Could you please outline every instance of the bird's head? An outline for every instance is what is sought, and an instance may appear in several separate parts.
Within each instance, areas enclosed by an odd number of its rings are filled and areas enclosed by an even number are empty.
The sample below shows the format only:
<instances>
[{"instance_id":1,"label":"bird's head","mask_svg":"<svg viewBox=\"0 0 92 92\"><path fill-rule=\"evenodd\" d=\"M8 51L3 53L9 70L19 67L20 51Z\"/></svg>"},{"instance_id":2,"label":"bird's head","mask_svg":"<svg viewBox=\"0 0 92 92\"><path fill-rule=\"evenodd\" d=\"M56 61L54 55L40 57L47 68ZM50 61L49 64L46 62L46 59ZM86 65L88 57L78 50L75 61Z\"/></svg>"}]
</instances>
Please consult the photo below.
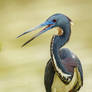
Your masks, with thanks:
<instances>
[{"instance_id":1,"label":"bird's head","mask_svg":"<svg viewBox=\"0 0 92 92\"><path fill-rule=\"evenodd\" d=\"M37 37L43 33L55 27L57 27L61 29L63 29L63 28L66 24L70 24L71 23L71 19L66 16L63 14L55 14L51 16L45 21L45 22L35 27L34 28L27 31L17 37L18 38L24 35L25 34L26 34L33 31L37 29L45 26L45 28L38 33L29 40L22 45L22 47L26 45L26 44L30 42Z\"/></svg>"},{"instance_id":2,"label":"bird's head","mask_svg":"<svg viewBox=\"0 0 92 92\"><path fill-rule=\"evenodd\" d=\"M59 27L64 28L62 27L68 23L71 23L72 22L70 18L69 18L63 14L55 14L53 15L46 20L46 21L50 22L51 20L53 22L55 26L53 27Z\"/></svg>"}]
</instances>

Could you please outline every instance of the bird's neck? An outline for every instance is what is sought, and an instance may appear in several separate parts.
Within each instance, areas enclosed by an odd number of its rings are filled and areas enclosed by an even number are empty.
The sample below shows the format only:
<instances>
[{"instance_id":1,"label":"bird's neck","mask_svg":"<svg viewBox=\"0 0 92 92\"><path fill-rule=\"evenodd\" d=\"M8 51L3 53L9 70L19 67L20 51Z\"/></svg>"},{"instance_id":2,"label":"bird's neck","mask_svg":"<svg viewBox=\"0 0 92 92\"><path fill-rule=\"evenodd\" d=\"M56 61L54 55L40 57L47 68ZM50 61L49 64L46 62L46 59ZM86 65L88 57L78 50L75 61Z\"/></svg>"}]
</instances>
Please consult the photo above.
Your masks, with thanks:
<instances>
[{"instance_id":1,"label":"bird's neck","mask_svg":"<svg viewBox=\"0 0 92 92\"><path fill-rule=\"evenodd\" d=\"M71 33L71 28L70 24L66 24L62 29L63 30L63 34L61 35L54 35L52 38L51 45L51 49L52 47L54 51L54 48L56 50L57 49L58 50L67 43L70 37ZM60 26L60 28L61 28L61 27Z\"/></svg>"},{"instance_id":2,"label":"bird's neck","mask_svg":"<svg viewBox=\"0 0 92 92\"><path fill-rule=\"evenodd\" d=\"M62 65L62 60L60 60L59 51L62 46L66 44L64 43L67 43L70 37L71 31L70 24L66 24L62 29L63 29L63 35L58 35L60 36L56 35L52 37L52 38L50 50L51 50L50 53L51 51L51 56L53 59L53 55L55 59L54 63L56 63L57 67L60 67L58 68L62 69L62 71L66 73L66 71ZM55 65L55 67L56 67L56 66Z\"/></svg>"}]
</instances>

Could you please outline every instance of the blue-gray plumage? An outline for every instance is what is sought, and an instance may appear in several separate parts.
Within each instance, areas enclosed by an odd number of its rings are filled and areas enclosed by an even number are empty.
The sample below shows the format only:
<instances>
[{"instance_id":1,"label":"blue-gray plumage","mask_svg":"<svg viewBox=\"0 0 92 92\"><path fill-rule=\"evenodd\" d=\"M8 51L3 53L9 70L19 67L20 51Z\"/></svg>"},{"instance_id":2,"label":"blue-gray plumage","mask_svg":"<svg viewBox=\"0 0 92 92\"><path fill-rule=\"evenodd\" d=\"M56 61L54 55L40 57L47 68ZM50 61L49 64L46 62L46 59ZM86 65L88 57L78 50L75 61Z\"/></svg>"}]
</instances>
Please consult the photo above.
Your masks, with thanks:
<instances>
[{"instance_id":1,"label":"blue-gray plumage","mask_svg":"<svg viewBox=\"0 0 92 92\"><path fill-rule=\"evenodd\" d=\"M33 37L27 41L27 42L22 45L23 46L24 46L31 41L43 33L55 27L59 28L58 29L58 35L54 35L52 38L50 48L50 52L51 58L48 62L45 69L44 81L46 92L76 92L80 89L83 84L83 72L81 64L79 58L73 53L68 49L66 48L60 48L62 47L68 42L71 34L71 19L66 16L62 14L55 14L53 15L46 20L45 22L34 28L25 32L17 37L17 38L22 36L23 35L35 30L41 27L46 26L45 28Z\"/></svg>"}]
</instances>

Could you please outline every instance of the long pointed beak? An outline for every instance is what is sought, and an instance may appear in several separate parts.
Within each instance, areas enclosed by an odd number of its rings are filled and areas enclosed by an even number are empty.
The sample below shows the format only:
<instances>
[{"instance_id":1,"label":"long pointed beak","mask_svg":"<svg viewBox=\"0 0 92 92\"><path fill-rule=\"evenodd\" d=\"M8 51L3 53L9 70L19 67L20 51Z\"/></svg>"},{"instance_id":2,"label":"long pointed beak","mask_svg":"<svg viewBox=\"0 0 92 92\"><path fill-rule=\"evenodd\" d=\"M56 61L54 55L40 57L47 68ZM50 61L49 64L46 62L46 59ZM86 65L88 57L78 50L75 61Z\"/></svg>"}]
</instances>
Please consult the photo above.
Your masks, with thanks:
<instances>
[{"instance_id":1,"label":"long pointed beak","mask_svg":"<svg viewBox=\"0 0 92 92\"><path fill-rule=\"evenodd\" d=\"M43 33L51 29L55 26L55 23L46 21L46 22L43 23L39 25L34 28L32 28L32 29L27 31L23 33L16 38L18 38L24 35L37 29L42 27L47 26L45 28L35 35L21 46L23 47L30 42Z\"/></svg>"}]
</instances>

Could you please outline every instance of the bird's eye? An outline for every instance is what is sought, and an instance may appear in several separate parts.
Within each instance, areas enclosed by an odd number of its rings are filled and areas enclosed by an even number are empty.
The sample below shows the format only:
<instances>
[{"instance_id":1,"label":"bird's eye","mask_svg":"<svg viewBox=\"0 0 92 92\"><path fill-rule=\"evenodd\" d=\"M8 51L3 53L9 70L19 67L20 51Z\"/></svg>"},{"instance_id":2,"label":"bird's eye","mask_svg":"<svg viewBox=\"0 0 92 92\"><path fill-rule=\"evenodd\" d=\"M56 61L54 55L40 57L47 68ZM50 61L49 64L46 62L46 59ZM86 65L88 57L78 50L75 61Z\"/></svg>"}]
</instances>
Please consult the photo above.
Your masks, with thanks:
<instances>
[{"instance_id":1,"label":"bird's eye","mask_svg":"<svg viewBox=\"0 0 92 92\"><path fill-rule=\"evenodd\" d=\"M53 22L56 22L56 19L53 19Z\"/></svg>"}]
</instances>

